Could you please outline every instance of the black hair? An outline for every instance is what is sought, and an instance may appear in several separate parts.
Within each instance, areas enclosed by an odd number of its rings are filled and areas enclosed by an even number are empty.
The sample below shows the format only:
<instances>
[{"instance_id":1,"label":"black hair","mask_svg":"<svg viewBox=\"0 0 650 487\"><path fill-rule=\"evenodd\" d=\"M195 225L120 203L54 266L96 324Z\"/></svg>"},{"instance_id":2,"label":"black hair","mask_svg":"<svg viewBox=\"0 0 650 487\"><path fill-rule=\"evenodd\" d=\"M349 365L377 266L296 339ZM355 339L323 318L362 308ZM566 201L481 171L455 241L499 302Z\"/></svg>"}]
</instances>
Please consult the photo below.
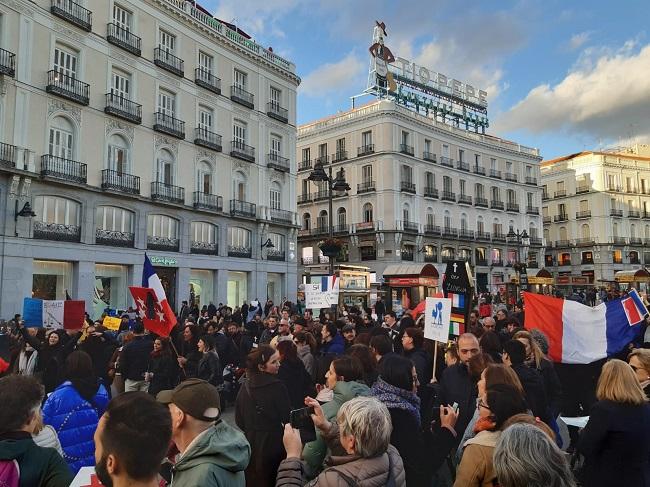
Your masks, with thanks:
<instances>
[{"instance_id":1,"label":"black hair","mask_svg":"<svg viewBox=\"0 0 650 487\"><path fill-rule=\"evenodd\" d=\"M144 333L144 326L142 322L140 321L136 321L133 326L132 329L132 331L136 334L140 334Z\"/></svg>"},{"instance_id":2,"label":"black hair","mask_svg":"<svg viewBox=\"0 0 650 487\"><path fill-rule=\"evenodd\" d=\"M29 421L34 410L39 407L44 395L44 387L34 378L29 376L15 375L9 375L0 379L0 398L2 398L2 407L0 407L0 434L10 432L17 431L24 427Z\"/></svg>"},{"instance_id":3,"label":"black hair","mask_svg":"<svg viewBox=\"0 0 650 487\"><path fill-rule=\"evenodd\" d=\"M75 350L66 357L64 365L64 375L65 379L70 381L82 398L88 401L92 399L98 391L99 387L98 381L94 371L92 359L89 354L81 350Z\"/></svg>"},{"instance_id":4,"label":"black hair","mask_svg":"<svg viewBox=\"0 0 650 487\"><path fill-rule=\"evenodd\" d=\"M387 311L389 312L385 313L385 316L390 316L395 319L396 319L396 313L393 311Z\"/></svg>"},{"instance_id":5,"label":"black hair","mask_svg":"<svg viewBox=\"0 0 650 487\"><path fill-rule=\"evenodd\" d=\"M209 334L204 334L198 339L202 341L203 341L205 345L207 350L214 350L216 345L216 340L214 336Z\"/></svg>"},{"instance_id":6,"label":"black hair","mask_svg":"<svg viewBox=\"0 0 650 487\"><path fill-rule=\"evenodd\" d=\"M524 345L518 340L513 339L506 342L503 346L504 352L508 354L512 365L519 365L524 363L526 358L526 349Z\"/></svg>"},{"instance_id":7,"label":"black hair","mask_svg":"<svg viewBox=\"0 0 650 487\"><path fill-rule=\"evenodd\" d=\"M358 358L352 356L344 355L336 358L330 363L333 366L337 376L342 376L346 382L362 380L363 376L363 367Z\"/></svg>"},{"instance_id":8,"label":"black hair","mask_svg":"<svg viewBox=\"0 0 650 487\"><path fill-rule=\"evenodd\" d=\"M336 324L330 321L328 321L323 325L327 330L329 334L333 337L337 335L338 331Z\"/></svg>"},{"instance_id":9,"label":"black hair","mask_svg":"<svg viewBox=\"0 0 650 487\"><path fill-rule=\"evenodd\" d=\"M372 337L370 341L370 347L374 349L376 353L383 357L383 356L393 352L393 343L391 339L385 334L379 334Z\"/></svg>"},{"instance_id":10,"label":"black hair","mask_svg":"<svg viewBox=\"0 0 650 487\"><path fill-rule=\"evenodd\" d=\"M424 335L422 330L418 328L412 326L405 329L404 333L413 340L413 344L416 349L422 348L424 341Z\"/></svg>"},{"instance_id":11,"label":"black hair","mask_svg":"<svg viewBox=\"0 0 650 487\"><path fill-rule=\"evenodd\" d=\"M379 366L379 372L380 376L386 383L404 390L411 391L413 386L413 374L412 370L414 366L411 360L408 359L399 355L389 355L381 359Z\"/></svg>"},{"instance_id":12,"label":"black hair","mask_svg":"<svg viewBox=\"0 0 650 487\"><path fill-rule=\"evenodd\" d=\"M276 351L274 348L269 345L259 345L258 347L248 354L246 361L247 374L257 374L261 373L259 366L264 366L266 363Z\"/></svg>"},{"instance_id":13,"label":"black hair","mask_svg":"<svg viewBox=\"0 0 650 487\"><path fill-rule=\"evenodd\" d=\"M527 412L527 407L524 399L520 392L513 385L507 384L495 384L487 389L486 393L488 406L495 424L495 429L501 429L504 422L514 415Z\"/></svg>"}]
</instances>

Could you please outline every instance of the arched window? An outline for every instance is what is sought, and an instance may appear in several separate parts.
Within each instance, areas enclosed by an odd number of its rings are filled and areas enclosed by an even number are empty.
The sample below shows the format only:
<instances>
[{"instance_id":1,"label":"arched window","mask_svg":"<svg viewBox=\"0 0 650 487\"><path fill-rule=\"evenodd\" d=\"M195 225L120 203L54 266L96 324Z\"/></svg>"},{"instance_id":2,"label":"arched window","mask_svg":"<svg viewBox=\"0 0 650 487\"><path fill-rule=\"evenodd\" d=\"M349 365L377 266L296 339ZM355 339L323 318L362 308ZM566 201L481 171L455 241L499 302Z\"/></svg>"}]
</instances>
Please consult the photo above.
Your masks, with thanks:
<instances>
[{"instance_id":1,"label":"arched window","mask_svg":"<svg viewBox=\"0 0 650 487\"><path fill-rule=\"evenodd\" d=\"M635 224L631 224L630 227L630 237L632 238L636 238L636 226Z\"/></svg>"},{"instance_id":2,"label":"arched window","mask_svg":"<svg viewBox=\"0 0 650 487\"><path fill-rule=\"evenodd\" d=\"M49 142L48 146L49 154L53 156L71 160L74 159L75 144L76 142L73 124L65 117L61 116L57 116L52 119L49 134Z\"/></svg>"},{"instance_id":3,"label":"arched window","mask_svg":"<svg viewBox=\"0 0 650 487\"><path fill-rule=\"evenodd\" d=\"M543 237L546 242L546 245L550 245L549 243L550 237L550 233L548 228L545 228L543 231Z\"/></svg>"},{"instance_id":4,"label":"arched window","mask_svg":"<svg viewBox=\"0 0 650 487\"><path fill-rule=\"evenodd\" d=\"M511 231L511 229L514 233L514 222L513 220L509 220L508 225L508 230Z\"/></svg>"},{"instance_id":5,"label":"arched window","mask_svg":"<svg viewBox=\"0 0 650 487\"><path fill-rule=\"evenodd\" d=\"M244 173L240 171L236 171L233 176L233 195L235 200L242 201L247 201L247 179Z\"/></svg>"},{"instance_id":6,"label":"arched window","mask_svg":"<svg viewBox=\"0 0 650 487\"><path fill-rule=\"evenodd\" d=\"M581 238L585 239L589 239L590 237L590 228L588 224L583 224L581 227Z\"/></svg>"},{"instance_id":7,"label":"arched window","mask_svg":"<svg viewBox=\"0 0 650 487\"><path fill-rule=\"evenodd\" d=\"M337 225L341 228L345 227L347 218L346 210L344 207L340 207L337 211Z\"/></svg>"},{"instance_id":8,"label":"arched window","mask_svg":"<svg viewBox=\"0 0 650 487\"><path fill-rule=\"evenodd\" d=\"M613 237L617 237L619 236L618 229L618 223L614 222L616 223L613 223Z\"/></svg>"},{"instance_id":9,"label":"arched window","mask_svg":"<svg viewBox=\"0 0 650 487\"><path fill-rule=\"evenodd\" d=\"M130 147L128 142L122 135L114 134L110 136L108 143L107 165L107 169L121 173L130 174Z\"/></svg>"},{"instance_id":10,"label":"arched window","mask_svg":"<svg viewBox=\"0 0 650 487\"><path fill-rule=\"evenodd\" d=\"M272 249L268 249L267 252L271 252L272 254L276 254L280 252L285 252L285 238L282 234L276 233L269 233L269 237L274 247Z\"/></svg>"},{"instance_id":11,"label":"arched window","mask_svg":"<svg viewBox=\"0 0 650 487\"><path fill-rule=\"evenodd\" d=\"M318 228L323 229L328 229L329 225L328 216L328 212L325 210L321 210L318 217L317 222L317 224Z\"/></svg>"},{"instance_id":12,"label":"arched window","mask_svg":"<svg viewBox=\"0 0 650 487\"><path fill-rule=\"evenodd\" d=\"M197 191L206 194L213 194L213 176L212 167L210 163L203 161L199 162L197 170Z\"/></svg>"},{"instance_id":13,"label":"arched window","mask_svg":"<svg viewBox=\"0 0 650 487\"><path fill-rule=\"evenodd\" d=\"M211 255L218 253L218 228L216 225L206 222L200 222L196 221L191 223L190 249L191 253Z\"/></svg>"},{"instance_id":14,"label":"arched window","mask_svg":"<svg viewBox=\"0 0 650 487\"><path fill-rule=\"evenodd\" d=\"M493 223L493 233L496 235L501 235L503 234L502 229L502 225L499 219L498 218L494 218Z\"/></svg>"},{"instance_id":15,"label":"arched window","mask_svg":"<svg viewBox=\"0 0 650 487\"><path fill-rule=\"evenodd\" d=\"M559 240L563 240L564 241L568 240L567 231L566 227L563 226L559 228Z\"/></svg>"},{"instance_id":16,"label":"arched window","mask_svg":"<svg viewBox=\"0 0 650 487\"><path fill-rule=\"evenodd\" d=\"M409 203L405 203L403 207L402 215L403 217L403 221L405 222L409 222L410 220L410 208L408 204Z\"/></svg>"},{"instance_id":17,"label":"arched window","mask_svg":"<svg viewBox=\"0 0 650 487\"><path fill-rule=\"evenodd\" d=\"M61 197L48 195L46 196L37 196L34 200L34 210L36 214L36 222L40 222L46 224L54 224L75 226L79 226L81 205L76 201Z\"/></svg>"},{"instance_id":18,"label":"arched window","mask_svg":"<svg viewBox=\"0 0 650 487\"><path fill-rule=\"evenodd\" d=\"M178 237L178 229L179 225L177 220L168 216L159 214L153 214L148 216L147 223L147 233L149 237L159 237L177 239Z\"/></svg>"},{"instance_id":19,"label":"arched window","mask_svg":"<svg viewBox=\"0 0 650 487\"><path fill-rule=\"evenodd\" d=\"M373 207L371 203L365 203L363 207L363 221L364 223L373 222Z\"/></svg>"},{"instance_id":20,"label":"arched window","mask_svg":"<svg viewBox=\"0 0 650 487\"><path fill-rule=\"evenodd\" d=\"M451 215L449 211L450 210L445 210L444 215L444 228L446 229L450 229L452 226L452 222Z\"/></svg>"},{"instance_id":21,"label":"arched window","mask_svg":"<svg viewBox=\"0 0 650 487\"><path fill-rule=\"evenodd\" d=\"M311 217L309 213L304 213L303 216L302 220L303 222L303 227L302 225L303 230L310 230L311 226Z\"/></svg>"},{"instance_id":22,"label":"arched window","mask_svg":"<svg viewBox=\"0 0 650 487\"><path fill-rule=\"evenodd\" d=\"M483 217L479 215L477 218L476 226L477 232L481 233L485 232L485 227Z\"/></svg>"},{"instance_id":23,"label":"arched window","mask_svg":"<svg viewBox=\"0 0 650 487\"><path fill-rule=\"evenodd\" d=\"M175 159L172 153L166 149L161 149L157 157L156 174L156 181L168 185L174 185L175 179Z\"/></svg>"},{"instance_id":24,"label":"arched window","mask_svg":"<svg viewBox=\"0 0 650 487\"><path fill-rule=\"evenodd\" d=\"M460 227L462 231L467 231L468 227L467 216L467 214L463 213L461 215L460 223Z\"/></svg>"},{"instance_id":25,"label":"arched window","mask_svg":"<svg viewBox=\"0 0 650 487\"><path fill-rule=\"evenodd\" d=\"M251 232L247 229L240 227L228 227L228 240L229 244L228 251L229 256L240 257L246 257L250 258L252 254L251 241Z\"/></svg>"},{"instance_id":26,"label":"arched window","mask_svg":"<svg viewBox=\"0 0 650 487\"><path fill-rule=\"evenodd\" d=\"M133 233L134 216L133 212L122 208L111 206L98 206L96 210L96 226L98 230L113 232L128 233Z\"/></svg>"},{"instance_id":27,"label":"arched window","mask_svg":"<svg viewBox=\"0 0 650 487\"><path fill-rule=\"evenodd\" d=\"M435 224L435 216L431 207L426 208L426 225L427 229L432 230L432 228Z\"/></svg>"},{"instance_id":28,"label":"arched window","mask_svg":"<svg viewBox=\"0 0 650 487\"><path fill-rule=\"evenodd\" d=\"M281 188L279 182L273 181L271 185L269 192L269 204L270 208L278 210L281 209Z\"/></svg>"}]
</instances>

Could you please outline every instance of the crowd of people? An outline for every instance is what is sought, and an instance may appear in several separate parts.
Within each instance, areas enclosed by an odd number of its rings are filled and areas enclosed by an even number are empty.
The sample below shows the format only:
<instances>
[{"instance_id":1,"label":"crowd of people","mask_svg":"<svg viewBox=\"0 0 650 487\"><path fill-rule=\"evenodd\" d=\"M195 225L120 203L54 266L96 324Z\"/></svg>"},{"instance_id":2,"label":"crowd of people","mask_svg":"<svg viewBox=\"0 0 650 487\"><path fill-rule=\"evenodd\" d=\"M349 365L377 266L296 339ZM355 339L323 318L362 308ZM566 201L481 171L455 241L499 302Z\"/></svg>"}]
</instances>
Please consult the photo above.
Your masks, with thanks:
<instances>
[{"instance_id":1,"label":"crowd of people","mask_svg":"<svg viewBox=\"0 0 650 487\"><path fill-rule=\"evenodd\" d=\"M527 486L650 486L650 344L640 341L609 360L583 366L565 366L548 360L548 339L540 332L522 328L525 310L521 302L510 307L481 297L467 324L466 332L444 345L424 339L423 320L381 308L370 310L352 307L321 311L317 316L290 303L245 304L234 309L211 303L203 308L183 302L169 338L150 333L129 309L116 332L90 321L79 331L26 328L17 314L5 330L12 343L8 369L0 372L0 482L12 486L67 486L82 467L93 466L102 485L243 486L433 486L437 485L522 487ZM305 408L314 426L312 434L292 426L293 411ZM585 428L570 427L567 439L559 416L590 416ZM223 419L222 411L234 406L234 425Z\"/></svg>"}]
</instances>

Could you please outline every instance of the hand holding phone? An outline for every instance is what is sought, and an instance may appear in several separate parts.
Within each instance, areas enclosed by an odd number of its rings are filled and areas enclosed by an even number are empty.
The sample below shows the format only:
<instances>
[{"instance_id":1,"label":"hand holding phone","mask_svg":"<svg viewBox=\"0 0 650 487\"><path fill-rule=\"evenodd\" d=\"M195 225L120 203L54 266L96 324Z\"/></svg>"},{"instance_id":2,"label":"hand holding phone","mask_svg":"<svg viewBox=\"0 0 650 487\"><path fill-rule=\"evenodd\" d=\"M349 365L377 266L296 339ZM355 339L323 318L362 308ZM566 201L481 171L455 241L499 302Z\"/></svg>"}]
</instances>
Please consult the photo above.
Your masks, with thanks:
<instances>
[{"instance_id":1,"label":"hand holding phone","mask_svg":"<svg viewBox=\"0 0 650 487\"><path fill-rule=\"evenodd\" d=\"M314 414L314 407L306 407L290 411L290 423L292 428L300 431L301 440L303 444L316 440L316 434L314 424L311 415Z\"/></svg>"}]
</instances>

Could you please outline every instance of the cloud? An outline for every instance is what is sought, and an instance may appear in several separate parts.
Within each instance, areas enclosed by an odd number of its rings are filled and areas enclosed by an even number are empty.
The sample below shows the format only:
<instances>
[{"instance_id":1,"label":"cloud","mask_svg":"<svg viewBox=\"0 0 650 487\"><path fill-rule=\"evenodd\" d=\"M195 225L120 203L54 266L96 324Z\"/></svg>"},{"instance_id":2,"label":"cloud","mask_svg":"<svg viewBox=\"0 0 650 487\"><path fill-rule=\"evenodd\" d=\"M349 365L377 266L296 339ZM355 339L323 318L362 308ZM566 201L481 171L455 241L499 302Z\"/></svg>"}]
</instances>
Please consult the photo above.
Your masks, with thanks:
<instances>
[{"instance_id":1,"label":"cloud","mask_svg":"<svg viewBox=\"0 0 650 487\"><path fill-rule=\"evenodd\" d=\"M568 50L574 51L579 49L590 40L592 33L593 32L587 31L575 34L568 40L567 46Z\"/></svg>"},{"instance_id":2,"label":"cloud","mask_svg":"<svg viewBox=\"0 0 650 487\"><path fill-rule=\"evenodd\" d=\"M650 136L650 129L647 122L650 111L650 78L647 73L650 62L650 44L640 48L628 40L622 48L615 52L594 50L589 52L599 52L599 57L589 59L588 52L557 85L541 84L532 89L525 98L498 117L494 124L495 131L510 131L523 130L532 134L559 133L577 136L588 135L594 138L610 141L623 137L638 136Z\"/></svg>"},{"instance_id":3,"label":"cloud","mask_svg":"<svg viewBox=\"0 0 650 487\"><path fill-rule=\"evenodd\" d=\"M310 73L303 77L299 90L300 94L313 97L322 96L336 92L351 93L356 89L360 91L359 87L365 86L363 79L364 72L367 67L365 62L353 52L351 52L342 59L336 62L323 64Z\"/></svg>"},{"instance_id":4,"label":"cloud","mask_svg":"<svg viewBox=\"0 0 650 487\"><path fill-rule=\"evenodd\" d=\"M261 1L219 0L213 11L214 16L227 22L233 23L253 37L275 37L279 39L284 39L286 35L279 25L291 12L303 6L301 0L267 0Z\"/></svg>"}]
</instances>

